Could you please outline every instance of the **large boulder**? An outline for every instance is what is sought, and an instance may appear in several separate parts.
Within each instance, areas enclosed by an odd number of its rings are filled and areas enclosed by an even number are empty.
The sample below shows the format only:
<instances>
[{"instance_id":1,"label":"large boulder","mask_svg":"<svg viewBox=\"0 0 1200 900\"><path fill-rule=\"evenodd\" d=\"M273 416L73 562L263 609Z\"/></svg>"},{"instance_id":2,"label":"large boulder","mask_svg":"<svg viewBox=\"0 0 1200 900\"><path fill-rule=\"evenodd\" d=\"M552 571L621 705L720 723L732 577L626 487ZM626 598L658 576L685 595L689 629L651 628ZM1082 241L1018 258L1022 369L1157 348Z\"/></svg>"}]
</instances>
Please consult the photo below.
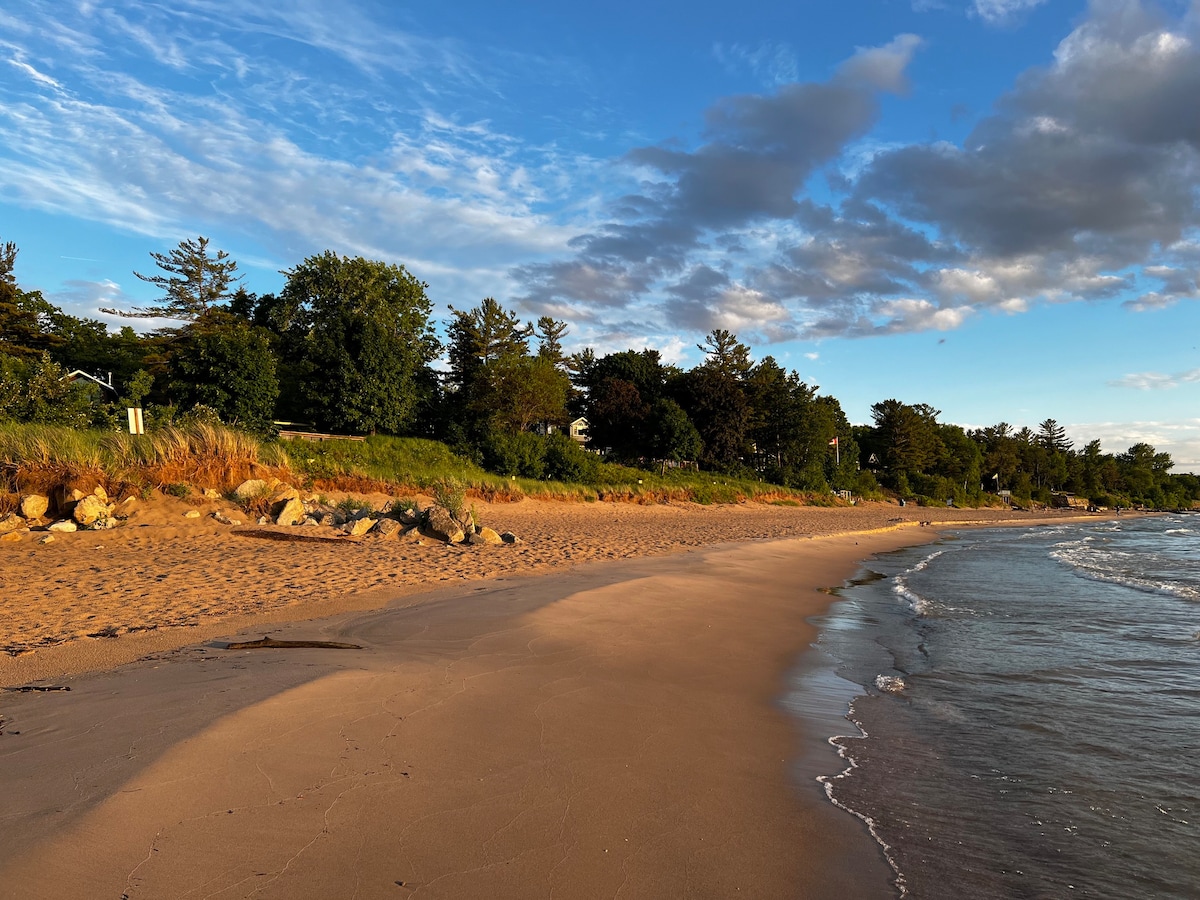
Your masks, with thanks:
<instances>
[{"instance_id":1,"label":"large boulder","mask_svg":"<svg viewBox=\"0 0 1200 900\"><path fill-rule=\"evenodd\" d=\"M447 510L439 506L433 506L427 511L425 519L421 529L424 534L432 538L450 543L461 543L465 538L465 533L461 526Z\"/></svg>"},{"instance_id":2,"label":"large boulder","mask_svg":"<svg viewBox=\"0 0 1200 900\"><path fill-rule=\"evenodd\" d=\"M27 519L34 519L39 518L45 515L49 507L49 497L39 494L29 494L22 497L20 503L20 512L21 516Z\"/></svg>"},{"instance_id":3,"label":"large boulder","mask_svg":"<svg viewBox=\"0 0 1200 900\"><path fill-rule=\"evenodd\" d=\"M272 505L281 504L293 499L300 499L301 495L299 490L289 485L284 484L280 484L273 489L270 496L270 501Z\"/></svg>"},{"instance_id":4,"label":"large boulder","mask_svg":"<svg viewBox=\"0 0 1200 900\"><path fill-rule=\"evenodd\" d=\"M494 545L504 544L504 540L496 531L488 527L484 526L477 529L477 535L483 543Z\"/></svg>"},{"instance_id":5,"label":"large boulder","mask_svg":"<svg viewBox=\"0 0 1200 900\"><path fill-rule=\"evenodd\" d=\"M345 533L352 536L359 536L365 534L369 531L377 524L379 520L368 517L364 517L355 519L344 526Z\"/></svg>"},{"instance_id":6,"label":"large boulder","mask_svg":"<svg viewBox=\"0 0 1200 900\"><path fill-rule=\"evenodd\" d=\"M390 537L399 533L404 527L400 522L392 518L383 518L378 521L372 532L384 537Z\"/></svg>"},{"instance_id":7,"label":"large boulder","mask_svg":"<svg viewBox=\"0 0 1200 900\"><path fill-rule=\"evenodd\" d=\"M248 479L234 489L233 495L236 500L240 502L244 502L262 495L269 489L267 482L261 479Z\"/></svg>"},{"instance_id":8,"label":"large boulder","mask_svg":"<svg viewBox=\"0 0 1200 900\"><path fill-rule=\"evenodd\" d=\"M306 515L303 502L297 494L288 499L284 500L275 516L275 524L286 526L294 525L302 521Z\"/></svg>"},{"instance_id":9,"label":"large boulder","mask_svg":"<svg viewBox=\"0 0 1200 900\"><path fill-rule=\"evenodd\" d=\"M77 501L72 512L72 517L77 524L84 525L91 525L99 520L109 518L112 510L105 501L95 494L84 497Z\"/></svg>"}]
</instances>

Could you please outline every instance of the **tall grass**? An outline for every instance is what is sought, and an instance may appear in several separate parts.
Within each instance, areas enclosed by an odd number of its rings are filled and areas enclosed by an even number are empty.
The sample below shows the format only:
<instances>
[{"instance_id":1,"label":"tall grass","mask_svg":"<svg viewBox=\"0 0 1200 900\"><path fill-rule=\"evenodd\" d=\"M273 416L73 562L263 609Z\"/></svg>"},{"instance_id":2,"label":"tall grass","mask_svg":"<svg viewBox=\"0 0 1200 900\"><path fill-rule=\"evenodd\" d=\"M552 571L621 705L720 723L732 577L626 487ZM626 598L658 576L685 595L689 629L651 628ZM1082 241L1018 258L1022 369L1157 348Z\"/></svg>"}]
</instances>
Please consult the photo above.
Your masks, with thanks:
<instances>
[{"instance_id":1,"label":"tall grass","mask_svg":"<svg viewBox=\"0 0 1200 900\"><path fill-rule=\"evenodd\" d=\"M43 489L53 484L86 476L106 481L112 486L127 484L149 488L184 483L225 490L253 476L290 474L286 451L278 444L263 444L249 435L221 426L197 424L185 427L168 427L148 435L138 436L99 431L85 431L64 427L23 425L0 425L0 469L4 485L11 490Z\"/></svg>"}]
</instances>

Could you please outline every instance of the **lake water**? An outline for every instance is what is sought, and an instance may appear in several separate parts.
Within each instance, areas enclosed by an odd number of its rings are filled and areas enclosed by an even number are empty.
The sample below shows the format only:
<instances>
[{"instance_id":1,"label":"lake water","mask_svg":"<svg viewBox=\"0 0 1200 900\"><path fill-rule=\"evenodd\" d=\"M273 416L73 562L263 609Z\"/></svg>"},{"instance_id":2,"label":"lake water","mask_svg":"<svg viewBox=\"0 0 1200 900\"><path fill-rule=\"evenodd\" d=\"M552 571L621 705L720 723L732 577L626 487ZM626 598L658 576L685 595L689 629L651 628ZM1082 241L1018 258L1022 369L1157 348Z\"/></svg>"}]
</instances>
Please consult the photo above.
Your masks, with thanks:
<instances>
[{"instance_id":1,"label":"lake water","mask_svg":"<svg viewBox=\"0 0 1200 900\"><path fill-rule=\"evenodd\" d=\"M939 542L873 558L822 620L816 660L799 670L788 706L831 734L842 759L826 752L821 780L833 802L866 821L896 872L895 893L912 898L1200 898L1200 516L1164 516L952 533Z\"/></svg>"}]
</instances>

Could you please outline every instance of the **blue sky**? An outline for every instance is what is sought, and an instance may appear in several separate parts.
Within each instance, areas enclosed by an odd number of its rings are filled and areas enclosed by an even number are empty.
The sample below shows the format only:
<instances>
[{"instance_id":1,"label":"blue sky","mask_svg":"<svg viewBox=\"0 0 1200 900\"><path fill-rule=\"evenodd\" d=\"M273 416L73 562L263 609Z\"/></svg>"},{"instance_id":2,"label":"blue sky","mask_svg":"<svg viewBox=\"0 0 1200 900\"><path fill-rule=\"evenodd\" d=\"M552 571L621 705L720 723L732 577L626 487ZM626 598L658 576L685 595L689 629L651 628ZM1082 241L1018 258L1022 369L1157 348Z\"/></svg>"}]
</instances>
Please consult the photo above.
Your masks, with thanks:
<instances>
[{"instance_id":1,"label":"blue sky","mask_svg":"<svg viewBox=\"0 0 1200 900\"><path fill-rule=\"evenodd\" d=\"M1200 0L846 0L842 2L415 4L174 0L170 3L8 0L0 13L0 239L18 243L17 280L79 316L148 302L154 293L132 275L184 238L204 234L239 261L248 290L271 293L283 286L280 271L323 249L402 263L425 282L440 313L493 296L531 318L547 313L571 323L568 349L655 348L683 366L699 361L695 344L712 328L726 328L841 401L852 422L868 422L871 403L893 397L942 409L942 419L971 427L1006 421L1019 427L1055 417L1077 441L1098 437L1110 452L1144 440L1172 453L1180 470L1200 470L1200 285Z\"/></svg>"}]
</instances>

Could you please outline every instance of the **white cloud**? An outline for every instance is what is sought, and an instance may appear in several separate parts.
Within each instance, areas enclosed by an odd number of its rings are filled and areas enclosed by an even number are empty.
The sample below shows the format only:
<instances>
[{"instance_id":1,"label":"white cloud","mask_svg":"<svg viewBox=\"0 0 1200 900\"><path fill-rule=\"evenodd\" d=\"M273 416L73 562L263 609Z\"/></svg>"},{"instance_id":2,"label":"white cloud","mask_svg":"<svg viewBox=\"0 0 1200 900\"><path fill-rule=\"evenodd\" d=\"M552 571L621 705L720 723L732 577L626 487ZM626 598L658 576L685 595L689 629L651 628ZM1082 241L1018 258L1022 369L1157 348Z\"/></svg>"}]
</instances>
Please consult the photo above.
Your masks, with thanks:
<instances>
[{"instance_id":1,"label":"white cloud","mask_svg":"<svg viewBox=\"0 0 1200 900\"><path fill-rule=\"evenodd\" d=\"M1100 440L1104 452L1119 453L1138 443L1145 443L1154 447L1156 451L1169 453L1174 463L1173 472L1200 472L1200 417L1175 421L1088 422L1074 423L1065 426L1068 434L1079 446L1080 441Z\"/></svg>"},{"instance_id":2,"label":"white cloud","mask_svg":"<svg viewBox=\"0 0 1200 900\"><path fill-rule=\"evenodd\" d=\"M988 23L993 25L1009 23L1022 14L1046 3L1049 0L972 0L971 11Z\"/></svg>"},{"instance_id":3,"label":"white cloud","mask_svg":"<svg viewBox=\"0 0 1200 900\"><path fill-rule=\"evenodd\" d=\"M1173 374L1150 372L1128 374L1119 379L1109 382L1110 386L1143 390L1154 390L1173 389L1185 384L1200 383L1200 368Z\"/></svg>"},{"instance_id":4,"label":"white cloud","mask_svg":"<svg viewBox=\"0 0 1200 900\"><path fill-rule=\"evenodd\" d=\"M23 73L38 84L58 90L62 90L62 85L52 77L41 72L31 65L19 59L8 59L9 64Z\"/></svg>"}]
</instances>

